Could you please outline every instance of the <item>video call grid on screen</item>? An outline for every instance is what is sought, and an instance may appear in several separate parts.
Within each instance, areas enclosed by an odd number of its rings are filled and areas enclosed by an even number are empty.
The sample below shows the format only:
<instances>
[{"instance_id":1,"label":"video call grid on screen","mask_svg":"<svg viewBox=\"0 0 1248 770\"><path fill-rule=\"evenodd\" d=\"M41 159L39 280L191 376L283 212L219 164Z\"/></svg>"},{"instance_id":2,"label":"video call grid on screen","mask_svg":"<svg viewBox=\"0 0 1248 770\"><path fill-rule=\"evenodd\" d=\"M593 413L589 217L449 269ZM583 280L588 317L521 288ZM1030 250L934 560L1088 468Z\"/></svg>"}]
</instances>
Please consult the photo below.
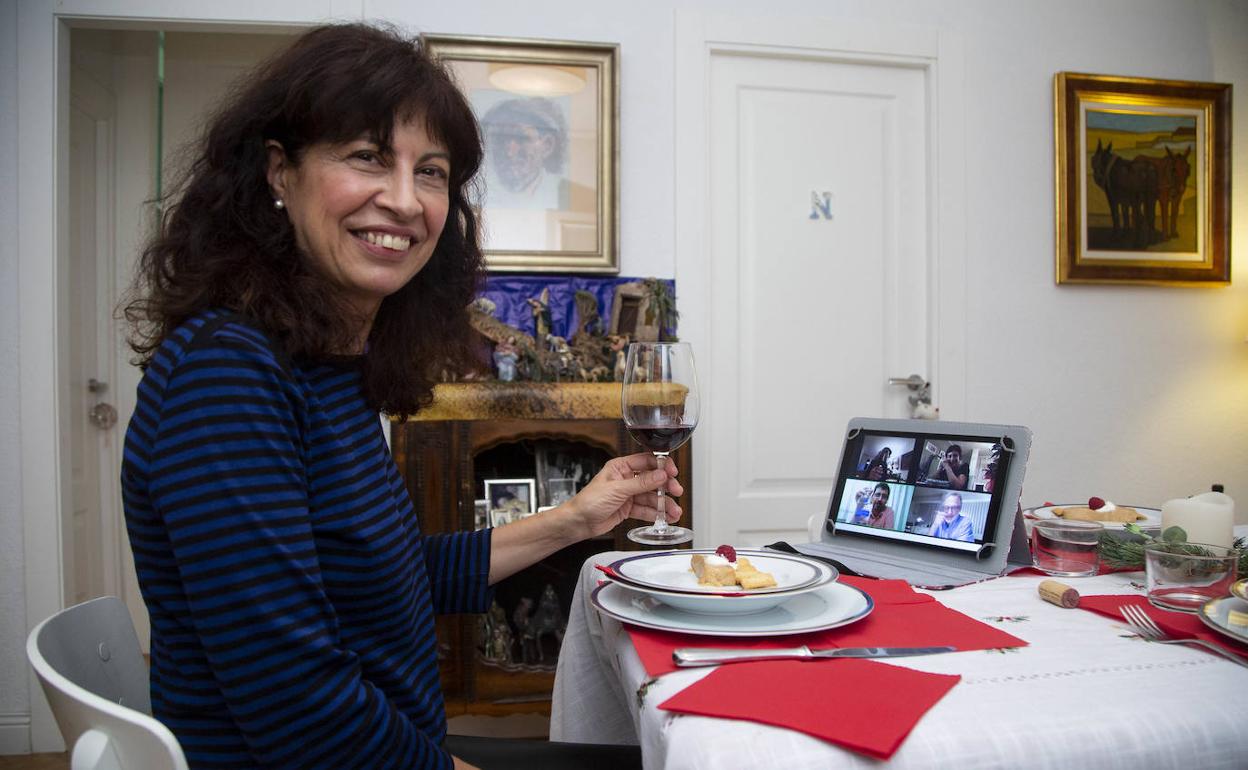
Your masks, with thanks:
<instances>
[{"instance_id":1,"label":"video call grid on screen","mask_svg":"<svg viewBox=\"0 0 1248 770\"><path fill-rule=\"evenodd\" d=\"M985 533L995 533L1001 495L994 485L1007 479L1009 453L1003 449L999 438L979 436L939 436L862 430L848 442L833 499L838 503L828 516L834 516L836 533L851 533L958 550L977 551L985 544Z\"/></svg>"}]
</instances>

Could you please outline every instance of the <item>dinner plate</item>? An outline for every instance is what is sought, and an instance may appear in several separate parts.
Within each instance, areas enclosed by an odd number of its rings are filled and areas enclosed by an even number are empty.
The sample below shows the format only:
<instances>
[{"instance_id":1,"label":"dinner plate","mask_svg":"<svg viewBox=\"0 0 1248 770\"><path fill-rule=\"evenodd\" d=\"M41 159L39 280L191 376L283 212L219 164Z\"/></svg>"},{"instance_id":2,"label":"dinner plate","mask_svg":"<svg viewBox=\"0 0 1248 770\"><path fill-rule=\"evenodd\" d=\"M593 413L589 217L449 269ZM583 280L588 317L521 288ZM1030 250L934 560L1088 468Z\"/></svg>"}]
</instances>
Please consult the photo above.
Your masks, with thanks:
<instances>
[{"instance_id":1,"label":"dinner plate","mask_svg":"<svg viewBox=\"0 0 1248 770\"><path fill-rule=\"evenodd\" d=\"M621 582L646 588L678 593L713 595L748 593L737 586L701 586L691 568L692 554L715 554L714 549L687 549L674 551L654 552L624 558L608 565ZM768 551L737 549L737 555L746 557L758 570L771 574L778 584L773 587L749 589L748 594L755 595L791 592L835 581L838 574L830 565L803 557Z\"/></svg>"},{"instance_id":2,"label":"dinner plate","mask_svg":"<svg viewBox=\"0 0 1248 770\"><path fill-rule=\"evenodd\" d=\"M765 611L786 602L795 596L817 590L831 581L820 582L804 587L781 592L761 593L741 591L728 594L683 593L652 588L622 581L616 581L621 586L650 596L667 605L691 613L712 615L727 614L747 614ZM827 566L832 571L836 577L834 568Z\"/></svg>"},{"instance_id":3,"label":"dinner plate","mask_svg":"<svg viewBox=\"0 0 1248 770\"><path fill-rule=\"evenodd\" d=\"M1160 529L1161 523L1161 513L1159 509L1137 506L1119 506L1133 508L1146 519L1134 521L1140 528L1145 530ZM1043 506L1024 510L1024 521L1033 520L1054 519L1059 518L1052 513L1052 509L1058 507L1071 507L1086 506L1086 503L1071 503L1067 504ZM1124 522L1101 521L1105 530L1124 530Z\"/></svg>"},{"instance_id":4,"label":"dinner plate","mask_svg":"<svg viewBox=\"0 0 1248 770\"><path fill-rule=\"evenodd\" d=\"M658 630L726 637L758 637L781 636L819 631L851 624L867 616L873 609L873 601L865 592L846 584L832 582L807 593L791 597L780 605L761 612L746 614L722 614L714 615L690 613L662 603L654 597L630 589L619 583L607 582L595 589L591 595L591 602L602 613L625 623Z\"/></svg>"},{"instance_id":5,"label":"dinner plate","mask_svg":"<svg viewBox=\"0 0 1248 770\"><path fill-rule=\"evenodd\" d=\"M1248 600L1229 596L1213 599L1205 603L1198 615L1202 622L1214 630L1243 643L1248 643L1248 621L1243 624L1229 622L1229 616L1231 611L1248 614Z\"/></svg>"}]
</instances>

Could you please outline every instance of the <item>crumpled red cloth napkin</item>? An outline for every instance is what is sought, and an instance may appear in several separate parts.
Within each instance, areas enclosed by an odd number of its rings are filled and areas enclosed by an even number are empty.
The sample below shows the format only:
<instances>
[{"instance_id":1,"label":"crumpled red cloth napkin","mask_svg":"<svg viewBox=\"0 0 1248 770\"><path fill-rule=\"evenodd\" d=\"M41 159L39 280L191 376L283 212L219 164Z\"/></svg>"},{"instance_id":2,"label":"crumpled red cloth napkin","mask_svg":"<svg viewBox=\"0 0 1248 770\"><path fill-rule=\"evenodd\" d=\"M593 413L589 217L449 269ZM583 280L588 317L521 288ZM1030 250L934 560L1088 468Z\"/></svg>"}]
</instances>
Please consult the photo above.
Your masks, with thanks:
<instances>
[{"instance_id":1,"label":"crumpled red cloth napkin","mask_svg":"<svg viewBox=\"0 0 1248 770\"><path fill-rule=\"evenodd\" d=\"M929 595L916 592L903 580L876 580L841 576L840 581L860 588L868 593L876 604L872 613L862 620L847 626L812 633L774 637L742 638L688 634L625 626L644 666L652 677L678 670L672 660L672 652L679 647L721 647L745 649L774 649L807 645L813 649L851 647L918 646L954 646L958 651L1007 648L1025 646L1027 642L945 606ZM771 662L731 665L767 665Z\"/></svg>"},{"instance_id":2,"label":"crumpled red cloth napkin","mask_svg":"<svg viewBox=\"0 0 1248 770\"><path fill-rule=\"evenodd\" d=\"M840 659L826 665L795 661L771 661L725 665L657 706L662 709L679 713L748 720L796 730L879 759L888 759L897 750L921 717L960 680L959 676L926 673L867 660ZM838 693L852 693L852 701L842 701L843 708L834 708Z\"/></svg>"},{"instance_id":3,"label":"crumpled red cloth napkin","mask_svg":"<svg viewBox=\"0 0 1248 770\"><path fill-rule=\"evenodd\" d=\"M1135 595L1082 595L1079 601L1078 608L1090 611L1124 622L1119 610L1122 605L1133 604L1140 607L1161 629L1174 638L1195 638L1210 642L1232 653L1248 658L1248 645L1241 644L1208 628L1196 615L1160 609L1150 604L1146 597Z\"/></svg>"}]
</instances>

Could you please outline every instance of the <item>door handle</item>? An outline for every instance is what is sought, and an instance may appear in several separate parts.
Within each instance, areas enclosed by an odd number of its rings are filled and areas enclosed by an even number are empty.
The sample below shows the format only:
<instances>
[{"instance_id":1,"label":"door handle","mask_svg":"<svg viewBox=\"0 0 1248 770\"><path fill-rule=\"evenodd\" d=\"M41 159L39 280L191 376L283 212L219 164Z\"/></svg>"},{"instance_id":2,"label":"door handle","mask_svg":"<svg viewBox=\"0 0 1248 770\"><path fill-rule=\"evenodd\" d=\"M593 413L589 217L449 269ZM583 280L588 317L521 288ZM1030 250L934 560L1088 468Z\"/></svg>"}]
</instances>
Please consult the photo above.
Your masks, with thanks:
<instances>
[{"instance_id":1,"label":"door handle","mask_svg":"<svg viewBox=\"0 0 1248 770\"><path fill-rule=\"evenodd\" d=\"M887 383L891 386L903 385L912 393L907 397L911 407L911 417L918 419L939 419L939 409L932 405L931 390L931 383L917 373L905 378L895 377L890 377Z\"/></svg>"},{"instance_id":2,"label":"door handle","mask_svg":"<svg viewBox=\"0 0 1248 770\"><path fill-rule=\"evenodd\" d=\"M906 378L894 377L890 377L888 381L888 385L903 385L912 391L917 391L925 387L928 383L923 377L918 374L913 374Z\"/></svg>"},{"instance_id":3,"label":"door handle","mask_svg":"<svg viewBox=\"0 0 1248 770\"><path fill-rule=\"evenodd\" d=\"M107 403L101 402L94 405L88 412L88 419L94 426L102 430L107 430L113 427L117 423L118 417L117 410L111 405Z\"/></svg>"}]
</instances>

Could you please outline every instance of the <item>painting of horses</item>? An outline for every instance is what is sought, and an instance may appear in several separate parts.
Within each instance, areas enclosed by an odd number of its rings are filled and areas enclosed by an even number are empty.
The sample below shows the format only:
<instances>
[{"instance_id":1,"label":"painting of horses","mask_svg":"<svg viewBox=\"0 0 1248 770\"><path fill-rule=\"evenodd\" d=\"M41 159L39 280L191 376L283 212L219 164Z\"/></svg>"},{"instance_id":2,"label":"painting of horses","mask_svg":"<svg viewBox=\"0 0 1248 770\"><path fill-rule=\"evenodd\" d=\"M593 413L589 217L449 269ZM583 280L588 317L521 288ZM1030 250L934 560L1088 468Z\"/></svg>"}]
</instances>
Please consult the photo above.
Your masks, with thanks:
<instances>
[{"instance_id":1,"label":"painting of horses","mask_svg":"<svg viewBox=\"0 0 1248 770\"><path fill-rule=\"evenodd\" d=\"M1085 117L1084 153L1087 163L1084 176L1094 181L1087 189L1086 212L1086 243L1089 250L1137 250L1177 254L1196 254L1197 247L1198 202L1190 158L1195 148L1198 115L1123 112L1088 109Z\"/></svg>"},{"instance_id":2,"label":"painting of horses","mask_svg":"<svg viewBox=\"0 0 1248 770\"><path fill-rule=\"evenodd\" d=\"M1229 141L1230 89L1229 85L1061 73L1055 79L1057 182L1058 282L1108 282L1215 285L1229 283Z\"/></svg>"}]
</instances>

